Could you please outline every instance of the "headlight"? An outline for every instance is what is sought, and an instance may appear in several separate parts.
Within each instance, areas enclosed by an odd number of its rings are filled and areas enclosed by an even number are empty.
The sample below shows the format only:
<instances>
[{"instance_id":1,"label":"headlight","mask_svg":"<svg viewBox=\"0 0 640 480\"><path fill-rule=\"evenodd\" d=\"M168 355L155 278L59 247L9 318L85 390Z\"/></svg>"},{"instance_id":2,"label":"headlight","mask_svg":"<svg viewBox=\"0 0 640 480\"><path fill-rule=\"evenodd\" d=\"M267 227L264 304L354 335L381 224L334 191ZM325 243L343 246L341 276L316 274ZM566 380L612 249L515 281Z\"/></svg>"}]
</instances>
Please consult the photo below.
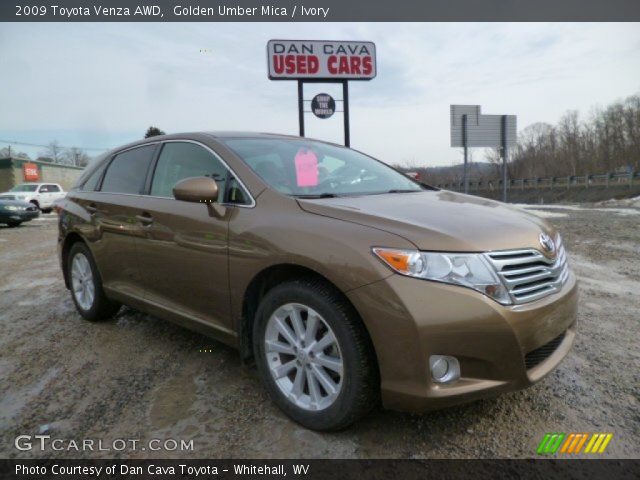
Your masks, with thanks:
<instances>
[{"instance_id":1,"label":"headlight","mask_svg":"<svg viewBox=\"0 0 640 480\"><path fill-rule=\"evenodd\" d=\"M404 275L422 279L463 286L473 289L505 305L512 304L511 299L507 291L494 270L482 254L447 253L381 248L375 247L373 251L375 255L396 272Z\"/></svg>"}]
</instances>

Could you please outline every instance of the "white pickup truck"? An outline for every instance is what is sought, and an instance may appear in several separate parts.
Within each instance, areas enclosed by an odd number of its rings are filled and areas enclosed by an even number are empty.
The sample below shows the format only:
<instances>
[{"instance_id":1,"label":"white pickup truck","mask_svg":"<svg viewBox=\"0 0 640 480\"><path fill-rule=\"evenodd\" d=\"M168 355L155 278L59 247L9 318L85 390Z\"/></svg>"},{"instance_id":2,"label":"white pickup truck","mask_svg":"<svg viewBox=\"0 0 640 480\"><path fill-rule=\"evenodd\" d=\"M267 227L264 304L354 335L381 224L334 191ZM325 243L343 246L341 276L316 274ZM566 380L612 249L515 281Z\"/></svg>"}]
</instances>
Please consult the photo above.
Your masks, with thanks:
<instances>
[{"instance_id":1,"label":"white pickup truck","mask_svg":"<svg viewBox=\"0 0 640 480\"><path fill-rule=\"evenodd\" d=\"M32 203L38 207L42 212L48 212L52 210L55 201L65 197L66 193L59 184L51 183L23 183L15 186L7 192L0 193L0 199L11 200L19 200Z\"/></svg>"}]
</instances>

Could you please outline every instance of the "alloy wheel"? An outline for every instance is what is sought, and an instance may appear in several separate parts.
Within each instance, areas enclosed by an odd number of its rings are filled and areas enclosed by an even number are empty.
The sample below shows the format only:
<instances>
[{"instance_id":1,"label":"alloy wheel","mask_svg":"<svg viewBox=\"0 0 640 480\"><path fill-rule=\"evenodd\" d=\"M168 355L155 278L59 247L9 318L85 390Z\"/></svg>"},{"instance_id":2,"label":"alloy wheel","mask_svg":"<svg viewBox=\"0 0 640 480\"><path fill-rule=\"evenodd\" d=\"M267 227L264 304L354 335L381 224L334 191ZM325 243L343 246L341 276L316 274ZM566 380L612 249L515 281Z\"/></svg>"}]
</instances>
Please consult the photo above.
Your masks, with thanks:
<instances>
[{"instance_id":1,"label":"alloy wheel","mask_svg":"<svg viewBox=\"0 0 640 480\"><path fill-rule=\"evenodd\" d=\"M74 298L80 307L84 310L90 310L93 304L95 296L95 286L91 267L87 258L83 253L77 253L73 259L71 269L71 280Z\"/></svg>"},{"instance_id":2,"label":"alloy wheel","mask_svg":"<svg viewBox=\"0 0 640 480\"><path fill-rule=\"evenodd\" d=\"M299 408L311 411L323 410L331 406L339 396L343 385L343 359L338 341L332 329L320 314L308 306L297 303L290 303L281 306L274 311L267 322L264 342L267 365L276 384L285 397Z\"/></svg>"}]
</instances>

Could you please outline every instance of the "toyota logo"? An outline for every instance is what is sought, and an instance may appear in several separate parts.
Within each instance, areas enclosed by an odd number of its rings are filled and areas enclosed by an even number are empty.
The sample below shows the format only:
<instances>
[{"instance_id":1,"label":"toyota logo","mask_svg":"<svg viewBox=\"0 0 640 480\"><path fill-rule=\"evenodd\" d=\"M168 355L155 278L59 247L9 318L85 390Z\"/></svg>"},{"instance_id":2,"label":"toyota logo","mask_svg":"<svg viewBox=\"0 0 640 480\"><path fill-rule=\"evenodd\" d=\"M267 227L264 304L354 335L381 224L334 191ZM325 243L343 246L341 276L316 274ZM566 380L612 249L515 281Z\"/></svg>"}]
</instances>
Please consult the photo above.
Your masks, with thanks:
<instances>
[{"instance_id":1,"label":"toyota logo","mask_svg":"<svg viewBox=\"0 0 640 480\"><path fill-rule=\"evenodd\" d=\"M539 241L541 246L544 251L551 254L555 253L556 246L552 238L547 234L543 232L539 236Z\"/></svg>"}]
</instances>

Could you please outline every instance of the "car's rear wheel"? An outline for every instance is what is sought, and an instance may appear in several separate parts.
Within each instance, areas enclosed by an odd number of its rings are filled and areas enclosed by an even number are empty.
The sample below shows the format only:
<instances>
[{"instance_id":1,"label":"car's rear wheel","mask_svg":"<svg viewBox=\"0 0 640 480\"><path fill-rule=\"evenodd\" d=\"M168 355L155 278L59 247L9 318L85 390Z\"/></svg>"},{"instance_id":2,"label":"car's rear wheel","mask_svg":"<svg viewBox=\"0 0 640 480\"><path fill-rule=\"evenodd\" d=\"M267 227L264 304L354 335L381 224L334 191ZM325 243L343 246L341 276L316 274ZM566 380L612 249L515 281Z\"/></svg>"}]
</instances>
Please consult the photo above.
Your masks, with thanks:
<instances>
[{"instance_id":1,"label":"car's rear wheel","mask_svg":"<svg viewBox=\"0 0 640 480\"><path fill-rule=\"evenodd\" d=\"M76 242L72 247L69 254L67 268L73 301L78 311L85 319L93 321L105 320L114 316L121 307L107 298L102 287L102 281L90 251L84 243Z\"/></svg>"},{"instance_id":2,"label":"car's rear wheel","mask_svg":"<svg viewBox=\"0 0 640 480\"><path fill-rule=\"evenodd\" d=\"M286 283L273 288L262 300L258 309L254 332L254 355L263 380L273 400L290 417L306 427L317 430L336 430L346 427L368 412L377 403L378 393L377 369L369 339L363 326L352 308L332 289L323 283L303 280Z\"/></svg>"}]
</instances>

